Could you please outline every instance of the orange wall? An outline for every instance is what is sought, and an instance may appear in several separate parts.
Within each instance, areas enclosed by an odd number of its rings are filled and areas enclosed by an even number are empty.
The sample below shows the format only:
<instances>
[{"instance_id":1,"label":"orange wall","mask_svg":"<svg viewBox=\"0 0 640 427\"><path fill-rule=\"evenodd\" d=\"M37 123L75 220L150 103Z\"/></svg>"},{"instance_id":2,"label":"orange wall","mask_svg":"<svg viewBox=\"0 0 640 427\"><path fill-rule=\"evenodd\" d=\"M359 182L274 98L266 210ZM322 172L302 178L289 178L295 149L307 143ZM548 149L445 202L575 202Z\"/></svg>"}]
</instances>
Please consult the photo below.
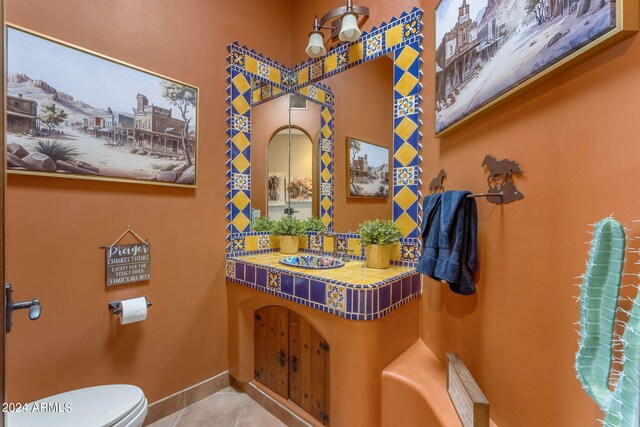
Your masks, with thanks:
<instances>
[{"instance_id":1,"label":"orange wall","mask_svg":"<svg viewBox=\"0 0 640 427\"><path fill-rule=\"evenodd\" d=\"M479 199L480 263L477 295L472 297L455 296L439 283L425 278L422 302L421 336L442 361L446 352L458 352L468 366L490 401L492 418L500 426L596 426L602 415L580 387L573 368L577 339L574 322L578 320L576 277L583 272L587 249L588 225L612 213L627 226L634 237L639 234L640 226L630 221L640 217L640 186L635 185L640 167L640 148L636 137L640 129L637 113L640 103L640 41L635 37L622 42L566 71L441 140L433 138L433 25L435 2L368 0L372 13L367 28L415 6L424 8L424 71L423 181L427 184L442 167L448 172L447 189L486 190L486 175L481 166L485 154L518 160L526 173L516 184L525 195L525 200L500 207ZM293 2L292 60L297 63L303 59L305 38L313 15L343 4L341 0ZM638 258L630 257L626 271L638 273L638 268L630 263Z\"/></svg>"},{"instance_id":2,"label":"orange wall","mask_svg":"<svg viewBox=\"0 0 640 427\"><path fill-rule=\"evenodd\" d=\"M142 387L151 402L227 370L227 308L224 275L225 195L226 45L235 39L286 63L289 59L289 1L206 2L199 0L158 0L150 10L148 0L118 0L103 2L80 0L43 0L7 0L7 19L11 22L198 86L200 90L199 157L199 188L194 190L127 184L10 175L6 197L6 251L7 279L14 284L16 301L37 297L44 303L41 320L29 322L24 312L15 313L14 330L7 338L7 381L8 401L26 401L71 389L104 383L130 382ZM149 238L152 248L152 279L148 285L128 285L106 290L104 282L104 252L97 247L111 243L129 223L141 235ZM145 295L154 303L145 322L121 327L107 309L107 301Z\"/></svg>"},{"instance_id":3,"label":"orange wall","mask_svg":"<svg viewBox=\"0 0 640 427\"><path fill-rule=\"evenodd\" d=\"M347 198L347 189L346 172L348 165L346 150L346 137L352 137L390 148L390 156L393 149L393 62L386 56L326 79L326 83L330 86L335 95L334 144L334 229L340 232L357 231L359 224L368 219L392 219L392 202L391 197L385 200L358 198Z\"/></svg>"}]
</instances>

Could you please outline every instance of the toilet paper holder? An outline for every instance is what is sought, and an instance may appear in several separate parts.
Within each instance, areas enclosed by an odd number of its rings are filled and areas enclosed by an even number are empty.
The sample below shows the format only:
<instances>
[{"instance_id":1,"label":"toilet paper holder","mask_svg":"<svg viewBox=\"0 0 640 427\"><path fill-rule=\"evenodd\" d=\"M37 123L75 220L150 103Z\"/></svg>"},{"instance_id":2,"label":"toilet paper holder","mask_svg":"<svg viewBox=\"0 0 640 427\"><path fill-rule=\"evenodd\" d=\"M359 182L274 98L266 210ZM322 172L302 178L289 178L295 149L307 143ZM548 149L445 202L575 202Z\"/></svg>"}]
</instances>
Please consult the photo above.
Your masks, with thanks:
<instances>
[{"instance_id":1,"label":"toilet paper holder","mask_svg":"<svg viewBox=\"0 0 640 427\"><path fill-rule=\"evenodd\" d=\"M115 315L120 315L121 313L121 309L119 308L121 301L112 301L108 303L108 307L111 312ZM152 307L152 302L148 301L146 296L145 295L146 304L147 308Z\"/></svg>"}]
</instances>

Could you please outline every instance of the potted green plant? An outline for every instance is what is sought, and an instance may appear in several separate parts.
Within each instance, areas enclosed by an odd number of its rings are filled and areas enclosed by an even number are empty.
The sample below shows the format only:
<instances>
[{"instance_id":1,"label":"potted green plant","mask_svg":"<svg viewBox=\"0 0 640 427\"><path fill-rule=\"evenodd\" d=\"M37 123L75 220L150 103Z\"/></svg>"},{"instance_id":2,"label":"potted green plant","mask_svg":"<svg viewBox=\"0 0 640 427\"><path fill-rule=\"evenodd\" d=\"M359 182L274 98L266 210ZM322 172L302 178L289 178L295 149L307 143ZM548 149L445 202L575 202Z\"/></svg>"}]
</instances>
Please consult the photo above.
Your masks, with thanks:
<instances>
[{"instance_id":1,"label":"potted green plant","mask_svg":"<svg viewBox=\"0 0 640 427\"><path fill-rule=\"evenodd\" d=\"M305 231L310 232L319 233L325 230L326 228L324 224L320 218L316 217L310 217L303 221L305 222L304 223Z\"/></svg>"},{"instance_id":2,"label":"potted green plant","mask_svg":"<svg viewBox=\"0 0 640 427\"><path fill-rule=\"evenodd\" d=\"M359 227L358 232L361 238L361 244L365 245L366 265L369 268L383 269L390 267L391 250L392 246L398 242L401 235L400 231L392 221L375 219L363 222Z\"/></svg>"},{"instance_id":3,"label":"potted green plant","mask_svg":"<svg viewBox=\"0 0 640 427\"><path fill-rule=\"evenodd\" d=\"M252 227L253 231L260 232L271 232L272 230L274 221L268 217L259 217L257 218L256 218Z\"/></svg>"},{"instance_id":4,"label":"potted green plant","mask_svg":"<svg viewBox=\"0 0 640 427\"><path fill-rule=\"evenodd\" d=\"M301 237L305 236L305 226L304 221L292 216L284 216L278 220L274 221L271 228L271 233L276 236L279 236L280 248L280 252L283 254L295 254L298 252L300 236Z\"/></svg>"}]
</instances>

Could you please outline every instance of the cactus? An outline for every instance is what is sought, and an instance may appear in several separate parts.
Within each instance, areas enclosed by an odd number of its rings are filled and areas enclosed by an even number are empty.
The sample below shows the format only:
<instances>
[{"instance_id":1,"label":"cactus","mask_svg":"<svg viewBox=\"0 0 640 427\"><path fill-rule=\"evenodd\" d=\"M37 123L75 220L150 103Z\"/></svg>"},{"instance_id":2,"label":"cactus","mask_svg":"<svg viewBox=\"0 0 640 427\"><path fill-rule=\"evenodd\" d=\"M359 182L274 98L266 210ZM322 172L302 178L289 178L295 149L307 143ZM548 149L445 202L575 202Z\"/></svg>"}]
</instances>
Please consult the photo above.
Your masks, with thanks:
<instances>
[{"instance_id":1,"label":"cactus","mask_svg":"<svg viewBox=\"0 0 640 427\"><path fill-rule=\"evenodd\" d=\"M584 276L579 299L580 307L580 332L579 347L576 357L576 369L578 378L589 395L599 406L605 414L604 425L611 427L629 427L638 425L640 400L639 386L640 372L640 295L636 296L622 336L614 334L625 252L626 237L624 229L620 223L611 218L605 218L596 224L587 269ZM614 345L617 341L622 344L622 358L623 368L620 372L612 371L612 363L614 359ZM618 375L612 391L608 385Z\"/></svg>"}]
</instances>

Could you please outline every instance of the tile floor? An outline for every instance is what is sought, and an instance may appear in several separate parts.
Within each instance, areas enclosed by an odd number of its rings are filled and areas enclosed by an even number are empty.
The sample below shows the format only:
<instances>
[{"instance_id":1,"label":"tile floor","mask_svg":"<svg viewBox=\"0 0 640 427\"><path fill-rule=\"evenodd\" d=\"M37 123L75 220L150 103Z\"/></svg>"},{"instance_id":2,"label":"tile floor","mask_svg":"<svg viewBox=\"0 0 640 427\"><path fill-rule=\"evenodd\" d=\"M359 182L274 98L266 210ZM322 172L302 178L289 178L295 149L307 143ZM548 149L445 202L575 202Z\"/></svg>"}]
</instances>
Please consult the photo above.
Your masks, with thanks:
<instances>
[{"instance_id":1,"label":"tile floor","mask_svg":"<svg viewBox=\"0 0 640 427\"><path fill-rule=\"evenodd\" d=\"M219 392L189 406L182 410L149 425L148 427L276 427L286 426L247 395L231 387L227 387Z\"/></svg>"}]
</instances>

